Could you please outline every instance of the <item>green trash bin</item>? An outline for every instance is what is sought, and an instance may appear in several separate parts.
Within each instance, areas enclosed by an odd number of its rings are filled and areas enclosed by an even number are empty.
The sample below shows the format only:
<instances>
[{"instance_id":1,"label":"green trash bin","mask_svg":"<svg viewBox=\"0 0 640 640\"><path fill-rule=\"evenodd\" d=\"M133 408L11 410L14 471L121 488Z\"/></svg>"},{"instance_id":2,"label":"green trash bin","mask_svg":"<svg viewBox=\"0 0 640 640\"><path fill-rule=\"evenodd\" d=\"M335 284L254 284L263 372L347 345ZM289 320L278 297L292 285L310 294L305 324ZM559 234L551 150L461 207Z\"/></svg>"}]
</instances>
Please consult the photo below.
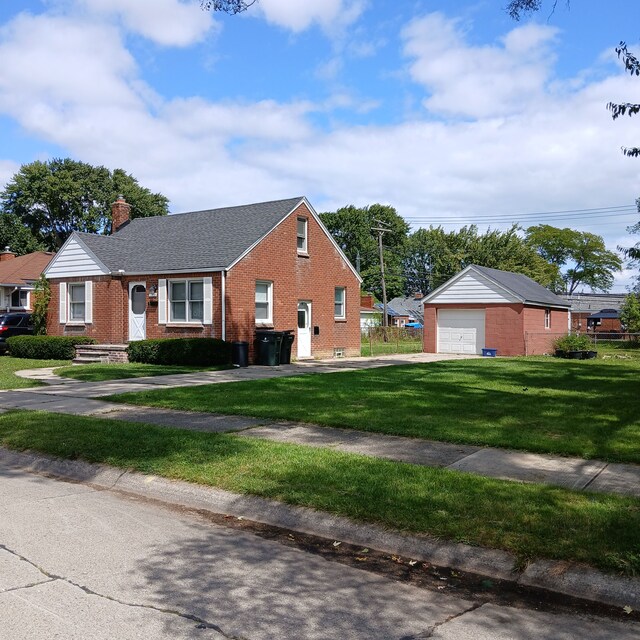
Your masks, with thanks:
<instances>
[{"instance_id":1,"label":"green trash bin","mask_svg":"<svg viewBox=\"0 0 640 640\"><path fill-rule=\"evenodd\" d=\"M280 364L291 364L291 357L292 345L294 341L294 330L287 330L281 333L283 333L281 348L280 353Z\"/></svg>"},{"instance_id":2,"label":"green trash bin","mask_svg":"<svg viewBox=\"0 0 640 640\"><path fill-rule=\"evenodd\" d=\"M280 363L280 355L283 333L278 331L266 330L256 332L256 344L257 364L265 366L278 366Z\"/></svg>"}]
</instances>

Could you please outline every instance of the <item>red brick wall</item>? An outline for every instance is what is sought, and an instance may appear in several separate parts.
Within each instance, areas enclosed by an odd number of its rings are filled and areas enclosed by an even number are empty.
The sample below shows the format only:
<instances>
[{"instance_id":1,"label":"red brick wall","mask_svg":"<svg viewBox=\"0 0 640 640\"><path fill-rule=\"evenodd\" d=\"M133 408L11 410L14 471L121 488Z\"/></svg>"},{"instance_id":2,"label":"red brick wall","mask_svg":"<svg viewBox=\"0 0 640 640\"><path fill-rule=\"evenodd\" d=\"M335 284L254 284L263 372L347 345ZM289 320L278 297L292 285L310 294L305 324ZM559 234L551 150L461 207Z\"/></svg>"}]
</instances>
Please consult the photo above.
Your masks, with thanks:
<instances>
[{"instance_id":1,"label":"red brick wall","mask_svg":"<svg viewBox=\"0 0 640 640\"><path fill-rule=\"evenodd\" d=\"M51 279L51 298L46 332L50 335L81 335L95 338L101 343L121 344L128 341L129 327L129 307L128 298L129 282L144 282L147 288L146 337L150 339L172 337L221 337L221 296L220 287L221 277L219 273L194 272L190 274L171 274L143 277L138 276L114 277L109 276L91 277L82 277L63 279L66 283L93 280L93 323L79 326L63 325L59 323L59 287L60 279ZM176 324L172 325L158 325L158 298L150 298L148 293L151 286L157 287L160 278L172 279L195 278L212 276L213 325L193 326Z\"/></svg>"},{"instance_id":2,"label":"red brick wall","mask_svg":"<svg viewBox=\"0 0 640 640\"><path fill-rule=\"evenodd\" d=\"M228 272L226 285L227 303L227 340L248 340L253 347L255 333L255 286L257 280L273 281L273 329L281 330L297 329L297 301L311 301L311 325L319 327L319 335L312 335L312 357L332 357L336 348L344 348L347 356L360 355L360 286L356 278L303 203L243 259ZM297 217L308 217L308 256L298 256L296 241ZM338 321L334 319L334 287L346 287L346 320ZM297 351L297 340L291 348L294 359Z\"/></svg>"},{"instance_id":3,"label":"red brick wall","mask_svg":"<svg viewBox=\"0 0 640 640\"><path fill-rule=\"evenodd\" d=\"M427 303L424 308L425 325L424 332L424 352L437 353L437 309L485 309L485 347L498 349L498 355L510 356L549 352L549 334L567 332L567 311L551 310L551 326L549 330L544 329L544 308L526 307L521 304L502 304L498 305L476 304L449 304L440 306ZM527 335L527 344L525 344L525 335Z\"/></svg>"}]
</instances>

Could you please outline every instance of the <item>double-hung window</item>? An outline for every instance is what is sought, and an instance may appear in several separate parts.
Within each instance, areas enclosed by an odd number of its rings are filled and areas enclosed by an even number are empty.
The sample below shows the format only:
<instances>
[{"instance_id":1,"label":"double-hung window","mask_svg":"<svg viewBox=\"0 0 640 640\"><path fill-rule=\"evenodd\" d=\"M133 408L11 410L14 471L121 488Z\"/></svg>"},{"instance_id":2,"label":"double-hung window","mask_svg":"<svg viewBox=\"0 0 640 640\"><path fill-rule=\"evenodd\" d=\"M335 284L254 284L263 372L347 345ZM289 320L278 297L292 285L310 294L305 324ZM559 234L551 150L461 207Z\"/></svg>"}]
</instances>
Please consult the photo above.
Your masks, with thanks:
<instances>
[{"instance_id":1,"label":"double-hung window","mask_svg":"<svg viewBox=\"0 0 640 640\"><path fill-rule=\"evenodd\" d=\"M307 242L308 222L307 218L297 218L297 249L298 253L307 253L308 248L307 246Z\"/></svg>"},{"instance_id":2,"label":"double-hung window","mask_svg":"<svg viewBox=\"0 0 640 640\"><path fill-rule=\"evenodd\" d=\"M70 322L85 322L85 308L86 302L85 287L85 283L70 283L68 286L69 310L69 315L68 317Z\"/></svg>"},{"instance_id":3,"label":"double-hung window","mask_svg":"<svg viewBox=\"0 0 640 640\"><path fill-rule=\"evenodd\" d=\"M197 280L170 280L169 295L170 322L177 322L196 323L203 322L204 316L204 287L202 278Z\"/></svg>"},{"instance_id":4,"label":"double-hung window","mask_svg":"<svg viewBox=\"0 0 640 640\"><path fill-rule=\"evenodd\" d=\"M256 281L255 300L255 314L256 324L272 324L273 320L272 306L272 291L273 283L269 281Z\"/></svg>"},{"instance_id":5,"label":"double-hung window","mask_svg":"<svg viewBox=\"0 0 640 640\"><path fill-rule=\"evenodd\" d=\"M346 305L345 303L346 291L344 287L336 287L334 297L334 319L346 319Z\"/></svg>"}]
</instances>

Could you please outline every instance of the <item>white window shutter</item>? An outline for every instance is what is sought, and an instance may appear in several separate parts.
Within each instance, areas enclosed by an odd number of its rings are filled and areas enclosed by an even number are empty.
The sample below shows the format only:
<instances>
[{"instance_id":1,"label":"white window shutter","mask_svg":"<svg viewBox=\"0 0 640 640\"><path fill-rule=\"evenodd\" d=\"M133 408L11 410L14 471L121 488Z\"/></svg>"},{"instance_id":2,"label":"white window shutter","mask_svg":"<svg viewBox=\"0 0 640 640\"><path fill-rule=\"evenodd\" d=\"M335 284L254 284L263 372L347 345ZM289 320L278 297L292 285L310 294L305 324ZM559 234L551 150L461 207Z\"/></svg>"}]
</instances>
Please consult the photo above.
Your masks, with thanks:
<instances>
[{"instance_id":1,"label":"white window shutter","mask_svg":"<svg viewBox=\"0 0 640 640\"><path fill-rule=\"evenodd\" d=\"M212 325L212 277L205 277L203 280L203 288L204 292L203 299L204 309L203 320L203 324L208 325Z\"/></svg>"},{"instance_id":2,"label":"white window shutter","mask_svg":"<svg viewBox=\"0 0 640 640\"><path fill-rule=\"evenodd\" d=\"M93 281L85 281L85 323L92 323L93 319Z\"/></svg>"},{"instance_id":3,"label":"white window shutter","mask_svg":"<svg viewBox=\"0 0 640 640\"><path fill-rule=\"evenodd\" d=\"M158 284L158 324L167 324L167 283L166 279L159 279Z\"/></svg>"},{"instance_id":4,"label":"white window shutter","mask_svg":"<svg viewBox=\"0 0 640 640\"><path fill-rule=\"evenodd\" d=\"M60 295L59 296L59 322L64 325L67 321L67 283L60 283L59 288Z\"/></svg>"}]
</instances>

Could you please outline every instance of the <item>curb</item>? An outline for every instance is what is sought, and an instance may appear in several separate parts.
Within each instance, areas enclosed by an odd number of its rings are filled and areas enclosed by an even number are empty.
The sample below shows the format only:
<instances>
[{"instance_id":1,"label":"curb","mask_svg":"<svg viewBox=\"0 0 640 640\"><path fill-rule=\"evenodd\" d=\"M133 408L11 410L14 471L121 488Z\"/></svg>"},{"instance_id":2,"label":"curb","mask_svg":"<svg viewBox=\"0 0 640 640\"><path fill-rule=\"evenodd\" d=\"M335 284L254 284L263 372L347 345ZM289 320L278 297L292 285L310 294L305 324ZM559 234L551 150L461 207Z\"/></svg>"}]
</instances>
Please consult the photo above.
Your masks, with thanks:
<instances>
[{"instance_id":1,"label":"curb","mask_svg":"<svg viewBox=\"0 0 640 640\"><path fill-rule=\"evenodd\" d=\"M356 523L344 517L253 496L248 496L180 481L166 479L98 464L49 457L32 453L17 452L0 447L0 464L27 472L83 483L104 490L115 490L137 495L173 505L243 517L260 523L371 548L386 553L404 556L457 570L607 605L640 609L640 580L604 574L593 568L559 561L540 560L532 563L520 574L515 571L515 556L504 551L442 541L425 536L405 535L379 526Z\"/></svg>"}]
</instances>

